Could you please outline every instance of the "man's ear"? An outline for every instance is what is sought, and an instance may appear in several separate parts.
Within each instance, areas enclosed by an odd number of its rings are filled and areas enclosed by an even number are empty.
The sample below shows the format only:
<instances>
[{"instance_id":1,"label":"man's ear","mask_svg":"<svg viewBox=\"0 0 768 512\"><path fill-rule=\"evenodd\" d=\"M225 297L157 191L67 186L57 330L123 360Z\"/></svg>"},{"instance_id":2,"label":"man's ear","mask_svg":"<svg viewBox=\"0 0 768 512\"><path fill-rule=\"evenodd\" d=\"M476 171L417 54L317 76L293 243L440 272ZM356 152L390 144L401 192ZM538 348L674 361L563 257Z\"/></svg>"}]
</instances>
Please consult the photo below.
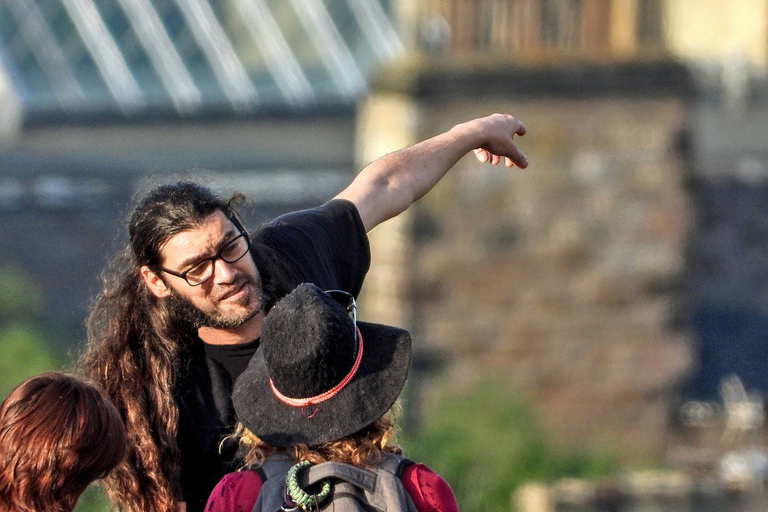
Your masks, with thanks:
<instances>
[{"instance_id":1,"label":"man's ear","mask_svg":"<svg viewBox=\"0 0 768 512\"><path fill-rule=\"evenodd\" d=\"M171 291L163 280L146 265L140 268L140 273L145 283L149 289L156 297L161 298L168 297L171 293Z\"/></svg>"}]
</instances>

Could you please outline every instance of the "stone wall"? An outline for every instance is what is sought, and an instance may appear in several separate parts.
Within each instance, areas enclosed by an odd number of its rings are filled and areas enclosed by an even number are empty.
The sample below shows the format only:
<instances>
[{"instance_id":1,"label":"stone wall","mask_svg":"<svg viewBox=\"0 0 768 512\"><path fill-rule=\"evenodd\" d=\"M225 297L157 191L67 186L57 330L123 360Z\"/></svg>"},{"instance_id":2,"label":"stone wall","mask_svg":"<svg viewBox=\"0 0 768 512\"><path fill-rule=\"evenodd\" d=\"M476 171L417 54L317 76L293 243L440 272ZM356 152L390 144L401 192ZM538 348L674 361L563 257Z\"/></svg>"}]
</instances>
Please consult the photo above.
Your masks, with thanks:
<instances>
[{"instance_id":1,"label":"stone wall","mask_svg":"<svg viewBox=\"0 0 768 512\"><path fill-rule=\"evenodd\" d=\"M405 323L415 334L417 346L438 350L450 359L451 387L467 384L484 375L496 375L511 393L521 393L535 400L550 432L563 443L615 448L628 458L661 453L667 440L670 414L692 360L690 336L674 322L682 306L680 290L684 277L686 238L691 218L684 182L688 166L676 146L686 126L688 110L686 90L651 66L632 70L607 67L545 73L517 69L496 76L464 74L459 82L434 70L387 82L373 95L363 113L375 110L378 101L409 105L419 125L401 124L415 133L409 139L421 139L450 128L457 122L497 111L512 113L524 121L529 131L518 143L531 162L528 170L484 166L467 157L397 225L385 225L372 232L375 262L367 286L367 311L378 320ZM405 282L384 289L380 287L400 264L405 266ZM362 122L376 126L382 116L362 116ZM395 310L409 312L391 317L386 312ZM446 392L434 387L427 394Z\"/></svg>"}]
</instances>

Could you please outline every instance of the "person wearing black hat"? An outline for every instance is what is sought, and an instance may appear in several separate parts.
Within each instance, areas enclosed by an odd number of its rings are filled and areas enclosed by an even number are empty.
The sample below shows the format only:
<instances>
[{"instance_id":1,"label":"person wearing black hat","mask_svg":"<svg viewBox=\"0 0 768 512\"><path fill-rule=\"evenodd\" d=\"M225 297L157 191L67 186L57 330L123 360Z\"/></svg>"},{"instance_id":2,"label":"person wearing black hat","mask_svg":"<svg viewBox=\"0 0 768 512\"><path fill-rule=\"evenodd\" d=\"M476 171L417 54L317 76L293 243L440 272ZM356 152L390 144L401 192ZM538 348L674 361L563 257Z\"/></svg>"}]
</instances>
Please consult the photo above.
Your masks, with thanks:
<instances>
[{"instance_id":1,"label":"person wearing black hat","mask_svg":"<svg viewBox=\"0 0 768 512\"><path fill-rule=\"evenodd\" d=\"M252 509L262 489L263 472L257 470L272 458L290 456L291 464L305 461L316 464L329 461L340 462L363 468L372 468L392 454L402 454L402 450L391 442L395 425L390 413L406 381L411 353L411 336L406 330L383 325L356 321L356 306L352 295L339 291L323 291L315 285L303 283L278 302L262 323L261 346L235 384L232 397L239 422L235 435L244 451L244 470L226 475L212 491L205 512L220 512ZM445 480L422 464L409 464L404 467L400 478L417 511L459 512L455 496Z\"/></svg>"}]
</instances>

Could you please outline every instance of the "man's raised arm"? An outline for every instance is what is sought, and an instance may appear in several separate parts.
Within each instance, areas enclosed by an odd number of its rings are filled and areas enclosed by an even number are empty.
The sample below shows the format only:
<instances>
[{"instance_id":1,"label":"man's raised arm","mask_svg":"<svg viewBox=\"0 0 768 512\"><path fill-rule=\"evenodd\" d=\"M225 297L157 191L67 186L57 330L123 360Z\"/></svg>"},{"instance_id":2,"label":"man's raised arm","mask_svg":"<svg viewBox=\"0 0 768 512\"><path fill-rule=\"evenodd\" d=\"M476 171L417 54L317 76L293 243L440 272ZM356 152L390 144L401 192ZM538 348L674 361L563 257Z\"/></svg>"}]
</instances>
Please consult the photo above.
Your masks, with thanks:
<instances>
[{"instance_id":1,"label":"man's raised arm","mask_svg":"<svg viewBox=\"0 0 768 512\"><path fill-rule=\"evenodd\" d=\"M335 197L355 203L367 231L404 211L414 202L424 195L466 154L473 150L481 162L495 165L504 160L506 166L525 168L528 164L527 160L517 147L514 140L514 135L525 135L526 129L522 122L511 115L495 114L456 125L448 131L404 149L385 155L365 167L347 188Z\"/></svg>"}]
</instances>

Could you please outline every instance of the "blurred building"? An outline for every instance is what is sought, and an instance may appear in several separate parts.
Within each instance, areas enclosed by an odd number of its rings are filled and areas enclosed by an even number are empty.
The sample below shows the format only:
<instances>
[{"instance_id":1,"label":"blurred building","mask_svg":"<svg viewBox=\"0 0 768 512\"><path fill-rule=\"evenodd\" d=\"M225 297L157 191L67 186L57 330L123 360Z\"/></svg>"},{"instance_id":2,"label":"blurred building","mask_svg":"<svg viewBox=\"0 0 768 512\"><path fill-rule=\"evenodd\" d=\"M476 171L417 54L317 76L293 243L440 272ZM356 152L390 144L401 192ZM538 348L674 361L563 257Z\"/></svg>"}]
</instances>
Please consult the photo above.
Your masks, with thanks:
<instances>
[{"instance_id":1,"label":"blurred building","mask_svg":"<svg viewBox=\"0 0 768 512\"><path fill-rule=\"evenodd\" d=\"M763 2L606 1L505 1L401 2L395 7L408 48L421 47L421 54L392 65L380 73L359 114L363 160L440 131L465 118L497 110L513 112L525 121L530 131L520 142L533 163L530 169L519 173L481 167L466 159L406 216L371 234L385 240L365 291L381 304L381 318L397 318L450 358L454 385L470 383L489 374L506 376L510 389L525 392L542 408L549 428L566 444L608 446L631 458L658 455L678 443L695 442L699 434L689 427L722 422L721 383L736 374L750 391L764 397L768 391L765 209L768 120L766 113L767 5ZM426 387L420 402L425 409L444 390Z\"/></svg>"},{"instance_id":2,"label":"blurred building","mask_svg":"<svg viewBox=\"0 0 768 512\"><path fill-rule=\"evenodd\" d=\"M122 219L133 191L170 175L205 176L223 191L241 189L255 200L248 220L253 225L278 213L332 198L364 163L477 115L498 111L512 112L526 122L530 133L519 141L532 165L524 172L482 166L467 159L410 212L372 231L375 263L364 290L366 316L408 327L416 333L423 367L441 353L459 387L485 375L500 376L510 392L531 395L541 407L549 429L565 442L615 446L630 457L663 452L679 430L678 411L685 400L715 400L720 378L736 372L750 389L768 393L765 339L768 322L766 240L766 87L768 5L756 0L725 2L682 0L101 0L0 0L0 251L4 263L29 271L46 291L49 323L65 337L79 337L88 301L106 258L124 237ZM423 405L442 390L424 386Z\"/></svg>"}]
</instances>

